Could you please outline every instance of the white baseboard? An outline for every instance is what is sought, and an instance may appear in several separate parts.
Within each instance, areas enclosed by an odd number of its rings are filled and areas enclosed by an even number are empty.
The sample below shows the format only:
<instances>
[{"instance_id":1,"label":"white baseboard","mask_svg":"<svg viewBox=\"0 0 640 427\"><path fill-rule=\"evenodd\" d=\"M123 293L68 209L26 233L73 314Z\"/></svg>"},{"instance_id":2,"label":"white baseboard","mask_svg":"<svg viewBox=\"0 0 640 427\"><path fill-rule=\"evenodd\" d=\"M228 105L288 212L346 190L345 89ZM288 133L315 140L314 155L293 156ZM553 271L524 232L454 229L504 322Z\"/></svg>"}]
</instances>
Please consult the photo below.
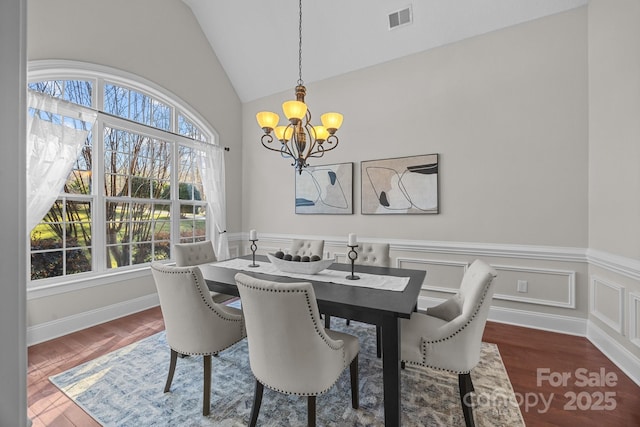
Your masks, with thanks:
<instances>
[{"instance_id":1,"label":"white baseboard","mask_svg":"<svg viewBox=\"0 0 640 427\"><path fill-rule=\"evenodd\" d=\"M27 346L33 345L93 326L160 305L157 293L145 296L74 315L48 322L43 323L27 328Z\"/></svg>"},{"instance_id":2,"label":"white baseboard","mask_svg":"<svg viewBox=\"0 0 640 427\"><path fill-rule=\"evenodd\" d=\"M542 313L498 307L491 307L488 319L497 322L547 331L578 336L586 336L587 326L587 320L585 319L567 316Z\"/></svg>"},{"instance_id":3,"label":"white baseboard","mask_svg":"<svg viewBox=\"0 0 640 427\"><path fill-rule=\"evenodd\" d=\"M614 363L632 380L640 387L640 359L633 354L593 322L589 322L586 337L604 354Z\"/></svg>"},{"instance_id":4,"label":"white baseboard","mask_svg":"<svg viewBox=\"0 0 640 427\"><path fill-rule=\"evenodd\" d=\"M633 354L594 323L585 319L519 310L497 307L491 307L488 320L518 326L578 336L584 336L629 377L633 381L640 386L640 359ZM441 303L444 299L420 297L418 303L419 309L424 309Z\"/></svg>"}]
</instances>

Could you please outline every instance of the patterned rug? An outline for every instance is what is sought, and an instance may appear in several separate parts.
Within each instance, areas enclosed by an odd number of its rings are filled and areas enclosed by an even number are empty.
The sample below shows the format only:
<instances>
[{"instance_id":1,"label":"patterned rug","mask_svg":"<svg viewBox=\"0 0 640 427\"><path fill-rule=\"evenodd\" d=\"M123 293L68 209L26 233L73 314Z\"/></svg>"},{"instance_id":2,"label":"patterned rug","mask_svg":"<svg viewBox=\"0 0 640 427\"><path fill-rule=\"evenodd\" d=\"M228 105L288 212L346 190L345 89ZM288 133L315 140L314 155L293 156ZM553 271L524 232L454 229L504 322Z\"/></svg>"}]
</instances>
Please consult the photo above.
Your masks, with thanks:
<instances>
[{"instance_id":1,"label":"patterned rug","mask_svg":"<svg viewBox=\"0 0 640 427\"><path fill-rule=\"evenodd\" d=\"M223 352L212 363L211 415L202 417L202 357L179 358L170 392L165 394L163 390L169 365L169 352L164 331L49 378L53 383L101 424L105 426L248 426L254 388L254 379L249 366L246 340ZM333 319L333 328L359 336L361 347L359 362L360 384L360 409L351 409L349 371L345 370L337 384L329 392L317 398L317 423L323 426L380 426L384 424L383 401L382 361L375 356L375 330L374 326L353 322L348 326L339 319ZM457 375L423 368L407 367L402 373L402 425L407 426L464 426L458 391ZM524 426L520 410L496 345L483 343L481 361L472 373L476 393L474 414L477 426ZM306 398L281 394L265 388L258 426L306 426Z\"/></svg>"}]
</instances>

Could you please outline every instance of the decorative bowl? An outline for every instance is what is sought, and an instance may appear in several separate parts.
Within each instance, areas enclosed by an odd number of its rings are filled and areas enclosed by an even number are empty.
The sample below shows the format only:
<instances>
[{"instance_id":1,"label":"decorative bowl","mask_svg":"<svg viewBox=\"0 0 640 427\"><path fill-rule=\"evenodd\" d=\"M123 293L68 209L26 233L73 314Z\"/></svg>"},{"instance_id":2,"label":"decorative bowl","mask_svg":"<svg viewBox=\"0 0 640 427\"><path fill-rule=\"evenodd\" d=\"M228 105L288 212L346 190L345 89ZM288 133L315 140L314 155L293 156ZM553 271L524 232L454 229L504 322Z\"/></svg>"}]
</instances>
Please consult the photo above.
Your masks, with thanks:
<instances>
[{"instance_id":1,"label":"decorative bowl","mask_svg":"<svg viewBox=\"0 0 640 427\"><path fill-rule=\"evenodd\" d=\"M313 275L327 268L335 262L335 259L322 259L318 261L301 262L297 261L287 261L276 257L272 254L266 253L269 260L276 268L282 272Z\"/></svg>"}]
</instances>

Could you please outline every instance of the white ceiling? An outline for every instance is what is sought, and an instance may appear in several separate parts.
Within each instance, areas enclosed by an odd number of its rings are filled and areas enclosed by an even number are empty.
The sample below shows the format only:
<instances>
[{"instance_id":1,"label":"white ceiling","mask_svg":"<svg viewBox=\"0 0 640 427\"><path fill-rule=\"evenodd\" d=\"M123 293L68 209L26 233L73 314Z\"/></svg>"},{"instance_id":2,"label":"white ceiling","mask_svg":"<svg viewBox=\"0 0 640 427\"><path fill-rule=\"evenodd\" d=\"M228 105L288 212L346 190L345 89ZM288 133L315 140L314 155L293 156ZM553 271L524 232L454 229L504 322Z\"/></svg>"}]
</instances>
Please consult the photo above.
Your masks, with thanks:
<instances>
[{"instance_id":1,"label":"white ceiling","mask_svg":"<svg viewBox=\"0 0 640 427\"><path fill-rule=\"evenodd\" d=\"M492 31L585 5L589 0L303 0L303 31L302 78L307 84ZM298 78L298 0L183 0L192 10L242 102L246 102L287 90L293 90ZM388 14L411 5L414 23L392 30L388 30Z\"/></svg>"}]
</instances>

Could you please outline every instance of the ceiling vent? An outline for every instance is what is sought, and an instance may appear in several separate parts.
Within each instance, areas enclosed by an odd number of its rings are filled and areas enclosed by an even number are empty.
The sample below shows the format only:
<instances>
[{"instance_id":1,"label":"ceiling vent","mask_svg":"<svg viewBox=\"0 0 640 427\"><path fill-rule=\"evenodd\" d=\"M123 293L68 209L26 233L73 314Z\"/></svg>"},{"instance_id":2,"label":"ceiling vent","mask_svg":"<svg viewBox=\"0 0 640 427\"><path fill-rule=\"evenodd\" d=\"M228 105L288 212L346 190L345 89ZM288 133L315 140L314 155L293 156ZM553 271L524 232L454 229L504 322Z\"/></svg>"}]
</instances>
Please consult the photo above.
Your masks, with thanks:
<instances>
[{"instance_id":1,"label":"ceiling vent","mask_svg":"<svg viewBox=\"0 0 640 427\"><path fill-rule=\"evenodd\" d=\"M412 10L411 5L403 9L393 12L388 15L389 29L390 30L403 26L411 24L412 20Z\"/></svg>"}]
</instances>

